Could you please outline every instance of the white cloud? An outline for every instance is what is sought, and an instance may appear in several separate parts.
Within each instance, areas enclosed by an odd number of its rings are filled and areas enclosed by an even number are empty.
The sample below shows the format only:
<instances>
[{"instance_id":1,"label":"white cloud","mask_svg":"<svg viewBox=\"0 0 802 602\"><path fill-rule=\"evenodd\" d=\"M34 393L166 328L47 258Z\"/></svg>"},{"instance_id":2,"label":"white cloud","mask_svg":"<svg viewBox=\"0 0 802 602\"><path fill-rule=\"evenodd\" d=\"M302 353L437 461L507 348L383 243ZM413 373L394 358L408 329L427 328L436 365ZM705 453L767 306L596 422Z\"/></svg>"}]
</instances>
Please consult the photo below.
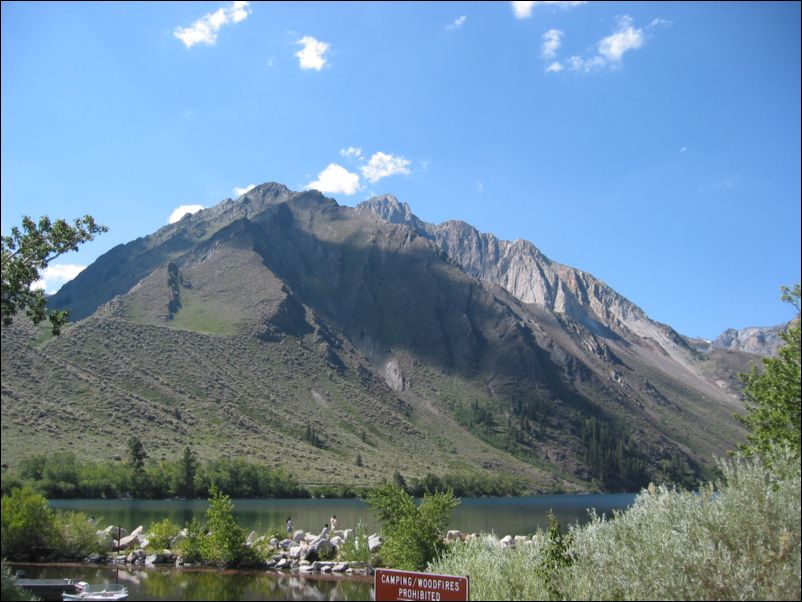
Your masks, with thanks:
<instances>
[{"instance_id":1,"label":"white cloud","mask_svg":"<svg viewBox=\"0 0 802 602\"><path fill-rule=\"evenodd\" d=\"M550 29L542 35L543 42L541 56L545 59L552 59L556 57L557 51L561 45L561 40L564 34L563 31L555 29Z\"/></svg>"},{"instance_id":2,"label":"white cloud","mask_svg":"<svg viewBox=\"0 0 802 602\"><path fill-rule=\"evenodd\" d=\"M559 61L556 61L549 64L545 70L547 73L550 72L558 72L563 71L564 67L562 65Z\"/></svg>"},{"instance_id":3,"label":"white cloud","mask_svg":"<svg viewBox=\"0 0 802 602\"><path fill-rule=\"evenodd\" d=\"M374 183L383 178L388 176L397 174L410 175L411 171L409 168L410 161L402 157L395 156L381 152L376 152L371 157L367 165L361 167L362 174L371 182Z\"/></svg>"},{"instance_id":4,"label":"white cloud","mask_svg":"<svg viewBox=\"0 0 802 602\"><path fill-rule=\"evenodd\" d=\"M233 190L237 197L239 197L254 189L257 185L251 184L243 188L238 187L234 187Z\"/></svg>"},{"instance_id":5,"label":"white cloud","mask_svg":"<svg viewBox=\"0 0 802 602\"><path fill-rule=\"evenodd\" d=\"M461 28L465 23L468 17L464 16L460 16L447 26L446 27L447 30L453 30Z\"/></svg>"},{"instance_id":6,"label":"white cloud","mask_svg":"<svg viewBox=\"0 0 802 602\"><path fill-rule=\"evenodd\" d=\"M581 70L587 72L604 67L606 63L605 59L598 55L594 57L587 59L575 55L568 58L566 62L569 68L573 71L579 71Z\"/></svg>"},{"instance_id":7,"label":"white cloud","mask_svg":"<svg viewBox=\"0 0 802 602\"><path fill-rule=\"evenodd\" d=\"M360 189L359 176L358 174L350 172L338 164L330 163L323 171L318 174L317 180L312 182L307 185L307 189L315 189L325 193L342 193L348 195L353 194Z\"/></svg>"},{"instance_id":8,"label":"white cloud","mask_svg":"<svg viewBox=\"0 0 802 602\"><path fill-rule=\"evenodd\" d=\"M631 17L625 15L619 18L618 29L615 33L602 39L598 44L599 54L612 63L619 63L624 53L630 50L640 48L643 44L645 40L643 30L633 28Z\"/></svg>"},{"instance_id":9,"label":"white cloud","mask_svg":"<svg viewBox=\"0 0 802 602\"><path fill-rule=\"evenodd\" d=\"M531 17L534 7L538 5L550 5L562 8L569 8L580 5L585 4L587 1L512 1L511 3L514 14L517 19L525 19Z\"/></svg>"},{"instance_id":10,"label":"white cloud","mask_svg":"<svg viewBox=\"0 0 802 602\"><path fill-rule=\"evenodd\" d=\"M649 28L664 27L670 27L674 24L672 21L661 18L656 18L651 21Z\"/></svg>"},{"instance_id":11,"label":"white cloud","mask_svg":"<svg viewBox=\"0 0 802 602\"><path fill-rule=\"evenodd\" d=\"M535 2L533 1L512 1L511 3L514 14L517 19L522 19L531 17L533 6L534 8Z\"/></svg>"},{"instance_id":12,"label":"white cloud","mask_svg":"<svg viewBox=\"0 0 802 602\"><path fill-rule=\"evenodd\" d=\"M646 39L643 29L634 27L630 16L619 17L617 29L613 34L605 37L597 43L598 54L591 57L582 57L578 55L574 55L564 60L562 64L556 62L546 67L546 72L562 70L563 65L572 71L580 71L589 72L606 68L615 68L620 67L623 55L628 51L642 47ZM547 44L552 39L547 37L552 30L544 35L543 55L546 59Z\"/></svg>"},{"instance_id":13,"label":"white cloud","mask_svg":"<svg viewBox=\"0 0 802 602\"><path fill-rule=\"evenodd\" d=\"M351 157L359 159L363 158L362 157L362 149L358 147L352 147L350 146L346 149L342 149L338 152L342 157L351 158Z\"/></svg>"},{"instance_id":14,"label":"white cloud","mask_svg":"<svg viewBox=\"0 0 802 602\"><path fill-rule=\"evenodd\" d=\"M42 289L48 294L53 294L59 290L65 283L73 279L88 266L83 265L69 264L57 264L55 265L49 265L40 272L40 279L35 282L31 285L31 289Z\"/></svg>"},{"instance_id":15,"label":"white cloud","mask_svg":"<svg viewBox=\"0 0 802 602\"><path fill-rule=\"evenodd\" d=\"M305 47L294 55L299 58L299 64L302 69L312 69L320 71L326 63L325 53L327 52L330 46L329 44L318 40L311 36L305 36L295 43L301 44Z\"/></svg>"},{"instance_id":16,"label":"white cloud","mask_svg":"<svg viewBox=\"0 0 802 602\"><path fill-rule=\"evenodd\" d=\"M181 205L174 210L171 214L168 220L168 224L172 224L180 220L184 215L189 214L193 214L199 211L204 209L205 207L201 205Z\"/></svg>"},{"instance_id":17,"label":"white cloud","mask_svg":"<svg viewBox=\"0 0 802 602\"><path fill-rule=\"evenodd\" d=\"M249 2L245 1L232 2L228 7L222 8L199 19L188 28L177 27L173 34L177 38L189 48L197 44L215 45L217 38L217 33L223 25L230 23L238 23L246 19L250 13Z\"/></svg>"}]
</instances>

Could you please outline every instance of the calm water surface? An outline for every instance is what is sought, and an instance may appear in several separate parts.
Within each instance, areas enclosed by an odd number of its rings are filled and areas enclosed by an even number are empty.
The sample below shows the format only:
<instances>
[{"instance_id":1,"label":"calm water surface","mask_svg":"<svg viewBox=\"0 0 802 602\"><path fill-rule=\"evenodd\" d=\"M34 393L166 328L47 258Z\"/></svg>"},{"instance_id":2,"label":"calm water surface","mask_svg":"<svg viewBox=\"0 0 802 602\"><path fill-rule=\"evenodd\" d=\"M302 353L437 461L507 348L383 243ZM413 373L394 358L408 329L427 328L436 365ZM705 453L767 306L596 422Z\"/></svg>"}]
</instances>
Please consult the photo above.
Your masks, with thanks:
<instances>
[{"instance_id":1,"label":"calm water surface","mask_svg":"<svg viewBox=\"0 0 802 602\"><path fill-rule=\"evenodd\" d=\"M114 568L110 566L79 566L51 565L47 566L13 565L14 569L23 568L28 578L54 579L71 578L95 584L120 582L129 589L129 600L224 600L228 601L269 600L372 600L372 577L337 577L303 578L296 575L258 571L202 569L148 568Z\"/></svg>"},{"instance_id":2,"label":"calm water surface","mask_svg":"<svg viewBox=\"0 0 802 602\"><path fill-rule=\"evenodd\" d=\"M131 600L370 600L372 596L371 578L323 576L319 578L254 570L223 571L212 569L138 568L116 568L109 566L61 566L24 566L30 578L72 578L94 583L120 582L128 586ZM529 534L547 526L549 509L564 523L587 523L589 508L595 508L598 514L611 515L613 510L622 510L633 504L636 494L600 494L596 495L551 495L514 498L464 498L453 514L450 527L465 532L493 532L500 536L508 534ZM239 524L248 530L264 532L272 525L282 528L288 516L292 516L296 527L311 531L319 531L332 514L337 515L339 525L344 528L354 527L359 520L366 523L370 532L379 531L379 524L367 505L359 500L331 499L299 499L234 500L236 514ZM121 524L130 530L139 525L146 526L168 517L181 525L195 518L203 520L207 505L206 500L51 500L49 504L58 509L79 510L96 518L98 525Z\"/></svg>"},{"instance_id":3,"label":"calm water surface","mask_svg":"<svg viewBox=\"0 0 802 602\"><path fill-rule=\"evenodd\" d=\"M611 514L613 510L623 510L633 503L637 494L591 494L587 495L545 495L511 498L464 498L452 515L450 528L468 532L493 532L500 536L508 534L529 534L547 526L549 509L553 511L562 524L588 522L588 508L595 508L598 514ZM250 531L265 532L272 525L283 530L287 517L292 516L296 528L318 533L331 515L337 515L339 528L352 528L361 520L367 524L369 532L378 531L380 525L368 506L360 500L348 499L243 499L234 501L234 511L240 525ZM196 517L203 522L207 505L207 500L113 500L79 499L75 500L50 500L51 506L60 509L79 510L97 518L98 525L119 524L131 530L141 524L146 528L154 522L167 518L182 525Z\"/></svg>"}]
</instances>

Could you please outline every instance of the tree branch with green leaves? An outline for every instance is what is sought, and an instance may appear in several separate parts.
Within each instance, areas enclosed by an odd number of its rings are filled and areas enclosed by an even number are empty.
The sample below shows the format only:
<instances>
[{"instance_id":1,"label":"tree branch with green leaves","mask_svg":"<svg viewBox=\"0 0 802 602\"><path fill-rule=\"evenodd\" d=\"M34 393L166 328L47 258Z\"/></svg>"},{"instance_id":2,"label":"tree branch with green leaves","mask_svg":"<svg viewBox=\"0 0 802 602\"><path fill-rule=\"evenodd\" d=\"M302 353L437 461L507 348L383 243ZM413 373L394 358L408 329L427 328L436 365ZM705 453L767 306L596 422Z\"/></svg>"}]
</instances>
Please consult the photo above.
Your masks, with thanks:
<instances>
[{"instance_id":1,"label":"tree branch with green leaves","mask_svg":"<svg viewBox=\"0 0 802 602\"><path fill-rule=\"evenodd\" d=\"M785 341L775 357L764 358L762 371L755 367L751 373L740 375L746 387L744 391L748 413L739 418L750 431L748 435L749 443L741 448L749 455L766 455L775 444L786 445L799 456L802 407L801 390L802 386L801 353L802 331L800 327L800 284L791 287L781 286L782 300L797 308L797 318L780 337Z\"/></svg>"},{"instance_id":2,"label":"tree branch with green leaves","mask_svg":"<svg viewBox=\"0 0 802 602\"><path fill-rule=\"evenodd\" d=\"M53 334L58 335L68 318L68 311L47 312L47 300L42 290L32 290L31 286L40 278L40 270L44 270L53 260L70 251L77 251L80 244L92 240L96 234L108 231L107 227L96 223L91 216L87 215L82 218L74 219L72 225L62 219L52 221L45 215L37 223L28 216L23 217L22 228L12 227L10 236L3 236L1 249L2 287L0 291L2 322L4 326L10 325L17 314L23 310L35 326L48 318Z\"/></svg>"}]
</instances>

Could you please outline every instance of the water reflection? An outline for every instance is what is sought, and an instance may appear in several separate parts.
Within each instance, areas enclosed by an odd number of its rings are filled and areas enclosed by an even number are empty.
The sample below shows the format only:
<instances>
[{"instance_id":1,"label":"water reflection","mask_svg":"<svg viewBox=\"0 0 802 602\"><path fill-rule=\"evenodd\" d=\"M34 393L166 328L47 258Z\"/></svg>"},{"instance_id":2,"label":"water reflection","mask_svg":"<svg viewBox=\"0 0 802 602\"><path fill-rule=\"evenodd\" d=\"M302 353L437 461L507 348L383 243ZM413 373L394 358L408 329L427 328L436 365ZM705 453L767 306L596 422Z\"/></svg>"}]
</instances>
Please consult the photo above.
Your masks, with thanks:
<instances>
[{"instance_id":1,"label":"water reflection","mask_svg":"<svg viewBox=\"0 0 802 602\"><path fill-rule=\"evenodd\" d=\"M308 578L295 575L257 571L198 569L136 568L115 568L107 566L98 567L79 565L65 565L33 566L15 565L14 569L23 568L29 578L71 578L94 583L111 583L118 582L128 587L131 600L223 600L228 601L251 600L316 600L323 601L372 600L372 580L366 577L324 576L317 578Z\"/></svg>"}]
</instances>

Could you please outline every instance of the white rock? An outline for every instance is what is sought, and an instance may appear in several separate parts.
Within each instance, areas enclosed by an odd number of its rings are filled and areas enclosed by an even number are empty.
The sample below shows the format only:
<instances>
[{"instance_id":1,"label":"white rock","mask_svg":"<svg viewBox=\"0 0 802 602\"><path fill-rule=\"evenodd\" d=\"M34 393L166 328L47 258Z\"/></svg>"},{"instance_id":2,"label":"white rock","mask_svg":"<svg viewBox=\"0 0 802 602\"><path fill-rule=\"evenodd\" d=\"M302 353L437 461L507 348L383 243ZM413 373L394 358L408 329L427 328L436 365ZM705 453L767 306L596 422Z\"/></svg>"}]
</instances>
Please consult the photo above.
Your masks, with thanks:
<instances>
[{"instance_id":1,"label":"white rock","mask_svg":"<svg viewBox=\"0 0 802 602\"><path fill-rule=\"evenodd\" d=\"M103 530L110 535L114 540L121 539L129 535L129 532L125 528L117 526L110 525Z\"/></svg>"},{"instance_id":2,"label":"white rock","mask_svg":"<svg viewBox=\"0 0 802 602\"><path fill-rule=\"evenodd\" d=\"M186 529L182 529L175 537L170 540L170 548L174 548L180 543L186 539L187 533Z\"/></svg>"},{"instance_id":3,"label":"white rock","mask_svg":"<svg viewBox=\"0 0 802 602\"><path fill-rule=\"evenodd\" d=\"M370 552L375 552L380 548L383 543L383 539L380 535L374 534L368 537L368 547Z\"/></svg>"},{"instance_id":4,"label":"white rock","mask_svg":"<svg viewBox=\"0 0 802 602\"><path fill-rule=\"evenodd\" d=\"M328 556L334 549L334 547L329 539L318 539L310 545L309 550L317 553L318 558L322 558Z\"/></svg>"},{"instance_id":5,"label":"white rock","mask_svg":"<svg viewBox=\"0 0 802 602\"><path fill-rule=\"evenodd\" d=\"M119 547L116 549L122 550L139 547L141 543L139 536L135 534L133 534L122 538L119 542Z\"/></svg>"}]
</instances>

